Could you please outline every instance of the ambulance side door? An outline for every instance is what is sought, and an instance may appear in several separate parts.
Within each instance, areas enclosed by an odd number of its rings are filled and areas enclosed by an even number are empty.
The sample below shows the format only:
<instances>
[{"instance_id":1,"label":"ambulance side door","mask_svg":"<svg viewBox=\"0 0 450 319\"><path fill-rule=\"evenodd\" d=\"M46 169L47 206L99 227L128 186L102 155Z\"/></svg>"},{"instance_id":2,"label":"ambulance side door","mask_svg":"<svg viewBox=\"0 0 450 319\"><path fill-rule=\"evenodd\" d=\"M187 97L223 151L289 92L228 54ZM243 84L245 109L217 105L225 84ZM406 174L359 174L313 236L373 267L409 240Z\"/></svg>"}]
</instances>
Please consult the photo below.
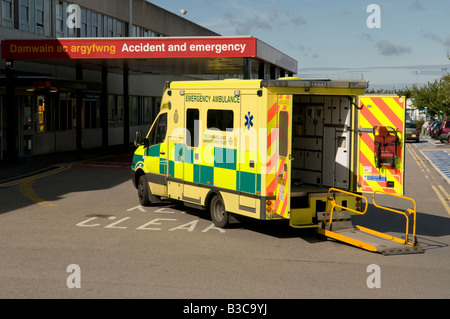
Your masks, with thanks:
<instances>
[{"instance_id":1,"label":"ambulance side door","mask_svg":"<svg viewBox=\"0 0 450 319\"><path fill-rule=\"evenodd\" d=\"M146 156L144 162L148 170L147 175L147 179L153 195L162 196L167 196L167 183L168 161L167 130L168 126L167 116L168 116L167 112L159 114L158 118L155 121L147 137L149 145L146 151Z\"/></svg>"},{"instance_id":2,"label":"ambulance side door","mask_svg":"<svg viewBox=\"0 0 450 319\"><path fill-rule=\"evenodd\" d=\"M257 94L241 94L240 99L240 108L241 106L240 119L241 127L239 130L239 143L237 148L238 168L238 185L237 189L239 192L239 209L252 213L256 213L256 197L260 195L261 187L261 175L257 173L260 171L260 165L258 159L258 151L259 139L258 130L259 124L258 111L260 102Z\"/></svg>"}]
</instances>

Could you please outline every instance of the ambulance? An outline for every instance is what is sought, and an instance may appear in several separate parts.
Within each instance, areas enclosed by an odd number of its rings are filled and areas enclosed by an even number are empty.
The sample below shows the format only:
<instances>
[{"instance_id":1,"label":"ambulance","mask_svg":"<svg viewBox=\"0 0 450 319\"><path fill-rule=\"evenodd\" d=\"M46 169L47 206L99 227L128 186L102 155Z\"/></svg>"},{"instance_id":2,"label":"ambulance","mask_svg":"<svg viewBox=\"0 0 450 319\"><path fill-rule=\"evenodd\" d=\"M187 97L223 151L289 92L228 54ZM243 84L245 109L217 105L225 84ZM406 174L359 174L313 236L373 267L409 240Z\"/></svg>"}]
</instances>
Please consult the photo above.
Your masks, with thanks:
<instances>
[{"instance_id":1,"label":"ambulance","mask_svg":"<svg viewBox=\"0 0 450 319\"><path fill-rule=\"evenodd\" d=\"M181 81L166 83L159 114L147 134L137 132L135 141L136 149L132 165L132 180L137 190L140 204L144 206L166 199L182 203L186 206L209 211L212 221L216 227L224 227L243 216L263 220L287 219L291 227L302 228L315 227L326 236L352 244L373 251L380 251L376 244L366 245L368 240L348 239L348 235L337 234L337 224L351 220L351 216L367 211L367 201L362 193L382 193L402 197L404 192L404 160L405 98L397 96L364 96L364 90L369 86L365 80L344 80L281 78L277 80L245 80L235 79L211 81ZM390 250L417 250L414 232L413 239L399 240L401 245ZM348 229L355 233L355 226L351 225Z\"/></svg>"}]
</instances>

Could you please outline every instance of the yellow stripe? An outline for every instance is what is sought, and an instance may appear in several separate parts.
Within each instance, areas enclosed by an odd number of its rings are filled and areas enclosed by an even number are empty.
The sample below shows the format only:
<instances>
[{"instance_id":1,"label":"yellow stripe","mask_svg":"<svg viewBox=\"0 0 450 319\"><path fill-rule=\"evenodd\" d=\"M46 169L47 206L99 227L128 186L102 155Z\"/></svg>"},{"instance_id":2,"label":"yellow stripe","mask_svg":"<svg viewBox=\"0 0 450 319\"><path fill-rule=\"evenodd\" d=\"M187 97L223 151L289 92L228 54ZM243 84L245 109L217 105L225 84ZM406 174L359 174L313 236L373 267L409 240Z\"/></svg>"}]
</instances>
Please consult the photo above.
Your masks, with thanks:
<instances>
[{"instance_id":1,"label":"yellow stripe","mask_svg":"<svg viewBox=\"0 0 450 319\"><path fill-rule=\"evenodd\" d=\"M403 119L404 110L402 106L393 99L391 98L383 98L383 100L389 107L398 117L399 119Z\"/></svg>"},{"instance_id":2,"label":"yellow stripe","mask_svg":"<svg viewBox=\"0 0 450 319\"><path fill-rule=\"evenodd\" d=\"M445 190L442 185L438 185L442 192L446 197L449 202L450 200L450 196Z\"/></svg>"},{"instance_id":3,"label":"yellow stripe","mask_svg":"<svg viewBox=\"0 0 450 319\"><path fill-rule=\"evenodd\" d=\"M432 185L432 187L436 194L439 199L449 215L450 215L450 208L446 201L442 196L434 185Z\"/></svg>"},{"instance_id":4,"label":"yellow stripe","mask_svg":"<svg viewBox=\"0 0 450 319\"><path fill-rule=\"evenodd\" d=\"M384 126L389 126L394 127L393 123L390 120L379 107L372 99L368 98L366 98L366 99L371 102L367 102L363 103L366 105L370 104L371 108L370 112L372 113L374 117L376 117L379 122L384 124ZM364 118L365 122L365 125L361 127L372 127L376 124L370 123L361 115L361 118Z\"/></svg>"},{"instance_id":5,"label":"yellow stripe","mask_svg":"<svg viewBox=\"0 0 450 319\"><path fill-rule=\"evenodd\" d=\"M41 206L48 207L56 206L55 204L47 201L36 194L32 188L33 182L34 184L35 179L28 179L24 181L19 185L20 192L29 199L38 204Z\"/></svg>"}]
</instances>

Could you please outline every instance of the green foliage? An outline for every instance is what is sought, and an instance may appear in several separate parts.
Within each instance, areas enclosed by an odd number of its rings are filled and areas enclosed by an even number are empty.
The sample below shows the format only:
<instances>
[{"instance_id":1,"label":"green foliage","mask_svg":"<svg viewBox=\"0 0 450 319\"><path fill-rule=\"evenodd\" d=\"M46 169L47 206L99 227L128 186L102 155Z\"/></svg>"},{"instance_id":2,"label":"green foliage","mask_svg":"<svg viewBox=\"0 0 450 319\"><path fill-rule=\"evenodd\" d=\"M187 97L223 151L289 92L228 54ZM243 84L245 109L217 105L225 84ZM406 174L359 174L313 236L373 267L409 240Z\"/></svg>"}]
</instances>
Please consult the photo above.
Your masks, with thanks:
<instances>
[{"instance_id":1,"label":"green foliage","mask_svg":"<svg viewBox=\"0 0 450 319\"><path fill-rule=\"evenodd\" d=\"M425 85L421 87L415 85L410 89L411 93L411 98L414 105L417 109L422 110L426 107L428 107L428 114L432 117L438 116L440 118L445 118L446 115L450 114L450 75L446 75L440 79L433 82L429 82Z\"/></svg>"},{"instance_id":2,"label":"green foliage","mask_svg":"<svg viewBox=\"0 0 450 319\"><path fill-rule=\"evenodd\" d=\"M422 110L426 107L428 108L428 115L432 118L437 117L442 119L450 115L450 73L433 82L429 82L425 85L420 87L414 84L411 88L407 87L400 89L369 89L365 91L365 94L395 94L399 96L404 96L408 99L411 99L413 104L417 109Z\"/></svg>"}]
</instances>

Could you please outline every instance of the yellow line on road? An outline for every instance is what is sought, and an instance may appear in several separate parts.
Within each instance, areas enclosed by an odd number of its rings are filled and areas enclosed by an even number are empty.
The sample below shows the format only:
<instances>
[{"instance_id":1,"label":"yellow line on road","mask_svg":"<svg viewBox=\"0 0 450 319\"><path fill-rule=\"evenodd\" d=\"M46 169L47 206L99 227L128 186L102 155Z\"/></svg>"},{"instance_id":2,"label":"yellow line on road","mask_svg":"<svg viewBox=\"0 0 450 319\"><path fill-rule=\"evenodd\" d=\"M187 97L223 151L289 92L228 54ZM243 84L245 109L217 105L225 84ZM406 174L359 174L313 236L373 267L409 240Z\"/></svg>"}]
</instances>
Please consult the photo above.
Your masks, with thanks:
<instances>
[{"instance_id":1,"label":"yellow line on road","mask_svg":"<svg viewBox=\"0 0 450 319\"><path fill-rule=\"evenodd\" d=\"M47 201L36 194L33 189L32 186L35 180L36 179L27 179L20 184L19 183L19 188L22 194L29 199L38 204L41 206L48 207L56 206L54 203Z\"/></svg>"},{"instance_id":2,"label":"yellow line on road","mask_svg":"<svg viewBox=\"0 0 450 319\"><path fill-rule=\"evenodd\" d=\"M32 187L35 180L48 176L67 170L71 168L72 164L64 164L55 169L41 173L28 177L23 178L9 182L4 183L0 184L0 188L5 187L13 186L15 185L19 185L19 189L24 196L41 206L47 207L56 206L54 203L47 201L39 196L35 193Z\"/></svg>"},{"instance_id":3,"label":"yellow line on road","mask_svg":"<svg viewBox=\"0 0 450 319\"><path fill-rule=\"evenodd\" d=\"M66 170L70 168L72 164L66 164L58 167L58 168L31 176L22 178L8 182L2 183L0 184L0 188L5 187L13 186L15 185L19 185L30 179L35 180L44 177L52 175Z\"/></svg>"},{"instance_id":4,"label":"yellow line on road","mask_svg":"<svg viewBox=\"0 0 450 319\"><path fill-rule=\"evenodd\" d=\"M450 215L450 208L446 201L435 186L433 184L432 187L436 194L439 199L443 205L449 215Z\"/></svg>"},{"instance_id":5,"label":"yellow line on road","mask_svg":"<svg viewBox=\"0 0 450 319\"><path fill-rule=\"evenodd\" d=\"M408 145L408 149L415 160L420 168L423 170L426 170L427 172L431 172L430 171L427 165L425 165L425 164L418 154L414 151L412 146Z\"/></svg>"},{"instance_id":6,"label":"yellow line on road","mask_svg":"<svg viewBox=\"0 0 450 319\"><path fill-rule=\"evenodd\" d=\"M442 185L439 185L439 187L442 193L446 196L446 200L449 201L450 201L450 196L445 190Z\"/></svg>"}]
</instances>

